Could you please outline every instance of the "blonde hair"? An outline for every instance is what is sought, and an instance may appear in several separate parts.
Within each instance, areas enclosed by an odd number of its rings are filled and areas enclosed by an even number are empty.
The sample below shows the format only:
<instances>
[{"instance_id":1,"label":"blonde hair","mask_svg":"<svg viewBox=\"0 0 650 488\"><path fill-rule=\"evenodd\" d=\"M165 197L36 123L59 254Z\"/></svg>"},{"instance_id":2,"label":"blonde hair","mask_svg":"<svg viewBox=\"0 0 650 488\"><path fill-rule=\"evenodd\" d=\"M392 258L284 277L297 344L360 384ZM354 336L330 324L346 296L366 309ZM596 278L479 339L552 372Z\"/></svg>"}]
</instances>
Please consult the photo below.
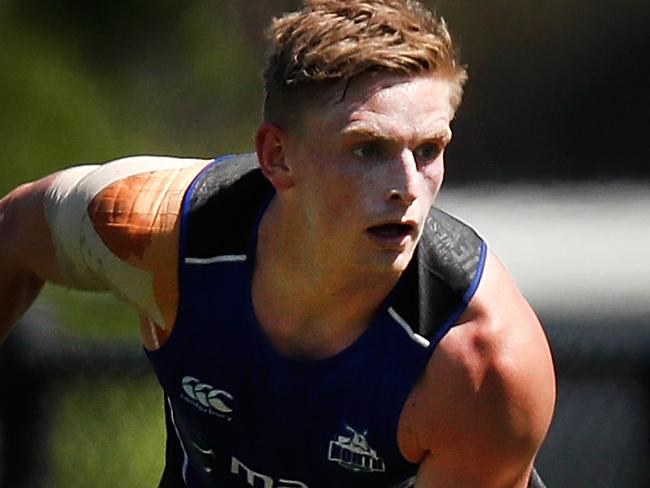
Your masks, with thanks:
<instances>
[{"instance_id":1,"label":"blonde hair","mask_svg":"<svg viewBox=\"0 0 650 488\"><path fill-rule=\"evenodd\" d=\"M466 70L459 63L445 20L435 15L416 0L305 0L303 9L274 19L267 33L271 45L264 76L265 87L264 120L284 125L291 126L303 108L322 90L339 81L348 81L364 73L382 71L407 75L416 75L426 73L437 74L449 78L454 87L451 103L454 109L460 104L464 82L467 78Z\"/></svg>"}]
</instances>

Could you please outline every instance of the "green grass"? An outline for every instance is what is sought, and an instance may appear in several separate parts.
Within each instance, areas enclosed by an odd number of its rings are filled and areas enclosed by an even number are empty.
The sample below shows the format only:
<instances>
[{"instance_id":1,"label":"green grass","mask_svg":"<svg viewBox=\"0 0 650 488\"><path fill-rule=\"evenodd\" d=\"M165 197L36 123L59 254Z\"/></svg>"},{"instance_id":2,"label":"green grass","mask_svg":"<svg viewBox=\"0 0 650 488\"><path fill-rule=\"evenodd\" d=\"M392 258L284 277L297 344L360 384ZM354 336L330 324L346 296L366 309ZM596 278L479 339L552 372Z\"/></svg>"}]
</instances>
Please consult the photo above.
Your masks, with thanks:
<instances>
[{"instance_id":1,"label":"green grass","mask_svg":"<svg viewBox=\"0 0 650 488\"><path fill-rule=\"evenodd\" d=\"M137 315L132 307L120 301L109 293L102 293L82 292L48 284L39 298L39 306L49 312L57 322L68 332L81 336L104 337L108 340L130 338L138 340L139 328Z\"/></svg>"},{"instance_id":2,"label":"green grass","mask_svg":"<svg viewBox=\"0 0 650 488\"><path fill-rule=\"evenodd\" d=\"M49 465L47 486L56 488L156 487L161 474L164 457L165 436L162 403L162 392L153 374L145 378L131 378L127 371L120 377L99 379L84 375L82 370L75 379L62 381L56 384L56 396L52 398L52 430L47 449ZM48 284L39 300L39 307L49 312L61 327L74 336L105 340L108 348L114 339L138 339L138 321L133 309L117 300L112 295L72 291Z\"/></svg>"},{"instance_id":3,"label":"green grass","mask_svg":"<svg viewBox=\"0 0 650 488\"><path fill-rule=\"evenodd\" d=\"M76 380L59 388L53 422L53 430L48 448L51 465L48 485L55 488L154 487L159 481L164 459L164 418L162 410L162 393L153 378L132 380L122 378L118 380Z\"/></svg>"}]
</instances>

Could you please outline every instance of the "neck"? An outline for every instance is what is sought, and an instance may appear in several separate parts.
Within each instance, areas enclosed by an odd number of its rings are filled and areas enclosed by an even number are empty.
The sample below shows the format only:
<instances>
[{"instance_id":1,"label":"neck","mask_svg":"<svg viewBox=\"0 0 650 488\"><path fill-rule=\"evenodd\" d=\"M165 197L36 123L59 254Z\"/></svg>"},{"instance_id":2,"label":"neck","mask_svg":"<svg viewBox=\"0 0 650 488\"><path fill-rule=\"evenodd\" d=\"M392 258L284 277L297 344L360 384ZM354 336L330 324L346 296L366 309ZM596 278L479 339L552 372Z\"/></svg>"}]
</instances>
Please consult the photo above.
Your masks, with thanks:
<instances>
[{"instance_id":1,"label":"neck","mask_svg":"<svg viewBox=\"0 0 650 488\"><path fill-rule=\"evenodd\" d=\"M326 259L309 237L300 235L293 220L285 217L280 203L276 197L269 206L260 224L252 288L253 304L258 321L273 346L280 352L289 356L320 358L335 354L354 342L368 327L379 307L399 278L398 273L369 274L356 270L343 260Z\"/></svg>"}]
</instances>

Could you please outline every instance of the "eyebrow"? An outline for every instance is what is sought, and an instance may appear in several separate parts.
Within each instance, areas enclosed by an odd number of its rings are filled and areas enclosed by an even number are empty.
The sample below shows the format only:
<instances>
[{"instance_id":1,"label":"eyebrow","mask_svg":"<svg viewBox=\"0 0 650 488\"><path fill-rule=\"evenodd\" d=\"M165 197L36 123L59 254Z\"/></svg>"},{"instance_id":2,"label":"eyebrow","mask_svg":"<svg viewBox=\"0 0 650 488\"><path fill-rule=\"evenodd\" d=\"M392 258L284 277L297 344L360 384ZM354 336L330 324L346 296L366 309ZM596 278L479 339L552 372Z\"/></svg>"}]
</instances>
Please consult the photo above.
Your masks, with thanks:
<instances>
[{"instance_id":1,"label":"eyebrow","mask_svg":"<svg viewBox=\"0 0 650 488\"><path fill-rule=\"evenodd\" d=\"M375 130L371 127L359 127L353 125L342 130L341 132L344 136L349 137L355 136L360 137L364 137L375 140L384 141L391 141L392 139L385 134ZM421 137L422 140L433 140L442 141L447 144L452 138L452 132L449 127L445 127Z\"/></svg>"}]
</instances>

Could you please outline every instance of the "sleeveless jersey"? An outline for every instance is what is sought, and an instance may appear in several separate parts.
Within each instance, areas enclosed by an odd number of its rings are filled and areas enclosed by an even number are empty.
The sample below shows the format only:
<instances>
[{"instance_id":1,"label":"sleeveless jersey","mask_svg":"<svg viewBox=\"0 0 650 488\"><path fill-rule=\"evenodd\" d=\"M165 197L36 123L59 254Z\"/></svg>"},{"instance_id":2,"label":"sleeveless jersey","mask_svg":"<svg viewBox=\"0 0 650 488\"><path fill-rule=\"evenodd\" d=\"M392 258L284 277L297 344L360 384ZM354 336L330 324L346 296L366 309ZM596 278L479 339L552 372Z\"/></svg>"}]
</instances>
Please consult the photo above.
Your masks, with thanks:
<instances>
[{"instance_id":1,"label":"sleeveless jersey","mask_svg":"<svg viewBox=\"0 0 650 488\"><path fill-rule=\"evenodd\" d=\"M160 486L297 488L338 487L410 487L418 467L401 456L397 441L397 425L404 402L439 341L456 322L478 287L486 256L486 246L472 229L436 208L431 209L415 256L365 332L352 344L336 355L320 360L297 360L281 356L267 341L253 313L250 291L258 222L275 191L260 172L254 155L225 156L205 167L188 189L184 199L180 226L179 303L176 324L167 342L157 351L147 352L165 393L168 435L166 467Z\"/></svg>"}]
</instances>

